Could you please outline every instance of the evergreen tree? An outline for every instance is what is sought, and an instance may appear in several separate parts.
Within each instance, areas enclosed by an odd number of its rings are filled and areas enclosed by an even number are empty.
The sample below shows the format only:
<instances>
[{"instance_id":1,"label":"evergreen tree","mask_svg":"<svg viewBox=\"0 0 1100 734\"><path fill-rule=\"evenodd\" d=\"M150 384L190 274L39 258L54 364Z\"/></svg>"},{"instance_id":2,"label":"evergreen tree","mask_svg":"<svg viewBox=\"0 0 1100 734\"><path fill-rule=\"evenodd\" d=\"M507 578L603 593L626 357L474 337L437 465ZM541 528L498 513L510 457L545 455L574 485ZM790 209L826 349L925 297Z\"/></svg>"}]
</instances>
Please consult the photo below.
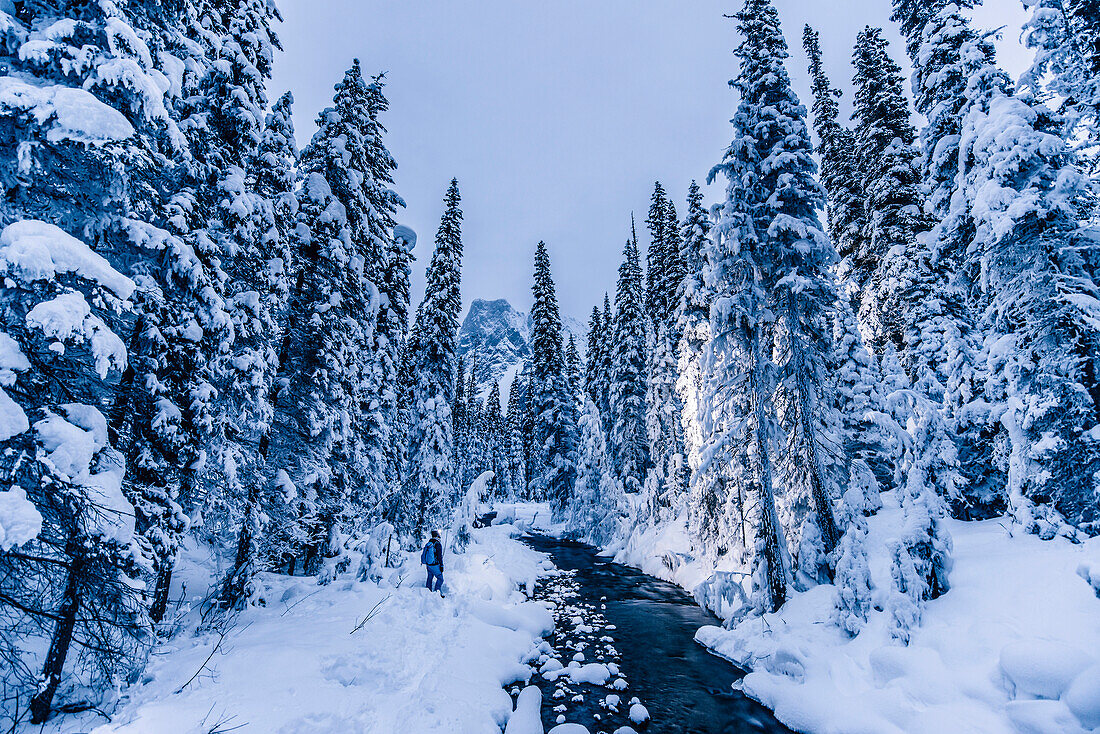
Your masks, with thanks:
<instances>
[{"instance_id":1,"label":"evergreen tree","mask_svg":"<svg viewBox=\"0 0 1100 734\"><path fill-rule=\"evenodd\" d=\"M768 0L749 0L736 16L743 41L737 50L741 67L734 84L742 98L734 119L735 139L711 175L724 174L729 182L714 245L707 248L708 282L718 286L711 318L712 343L708 360L708 389L703 412L712 454L711 459L739 465L733 480L755 493L757 542L754 593L759 607L771 611L782 605L790 577L775 505L773 460L784 467L786 523L796 531L800 576L812 579L827 573L826 561L840 539L830 496L836 481L826 447L835 425L823 377L831 340L826 328L828 311L836 297L828 269L836 255L818 224L815 210L824 204L823 192L816 182L804 110L792 91L784 63L788 53L775 9ZM781 418L788 438L784 453L774 452ZM735 445L749 456L733 459L727 454ZM772 344L780 362L772 366Z\"/></svg>"},{"instance_id":2,"label":"evergreen tree","mask_svg":"<svg viewBox=\"0 0 1100 734\"><path fill-rule=\"evenodd\" d=\"M593 306L588 326L588 334L584 376L584 393L594 403L598 403L603 392L602 385L602 348L605 341L604 326L599 307Z\"/></svg>"},{"instance_id":3,"label":"evergreen tree","mask_svg":"<svg viewBox=\"0 0 1100 734\"><path fill-rule=\"evenodd\" d=\"M894 486L896 446L892 425L884 421L883 378L878 362L864 347L852 310L846 300L840 299L833 320L833 352L829 361L829 370L833 377L834 406L841 419L843 432L842 444L844 455L853 461L863 461L870 468L878 484L888 489Z\"/></svg>"},{"instance_id":4,"label":"evergreen tree","mask_svg":"<svg viewBox=\"0 0 1100 734\"><path fill-rule=\"evenodd\" d=\"M504 416L502 411L500 387L499 382L494 382L491 388L484 407L485 454L487 470L493 471L496 478L494 486L494 498L503 500L510 496L512 488L512 478L508 462L507 449L509 444Z\"/></svg>"},{"instance_id":5,"label":"evergreen tree","mask_svg":"<svg viewBox=\"0 0 1100 734\"><path fill-rule=\"evenodd\" d=\"M251 407L249 431L235 431L235 436L250 439L246 452L236 471L239 482L242 467L247 467L234 562L222 590L222 602L233 607L256 594L252 579L260 560L265 518L284 518L287 509L282 491L273 492L263 476L270 440L270 430L277 389L276 376L283 367L287 356L285 326L291 284L289 231L298 206L293 192L296 179L297 154L291 117L292 98L288 92L276 103L268 117L259 147L251 163L249 173L253 216L263 229L258 235L258 244L242 262L235 263L236 270L247 264L254 271L238 281L239 289L253 283L259 290L241 290L237 298L240 321L256 319L265 331L256 334L256 323L237 326L239 348L234 350L238 364L249 364L252 368L237 375L238 385L232 394L251 397L241 407ZM250 378L253 392L244 387Z\"/></svg>"},{"instance_id":6,"label":"evergreen tree","mask_svg":"<svg viewBox=\"0 0 1100 734\"><path fill-rule=\"evenodd\" d=\"M4 196L0 209L0 266L6 278L0 293L5 326L3 466L9 487L6 498L42 521L36 532L5 540L0 555L0 647L13 652L10 680L21 700L29 700L34 724L49 717L72 648L79 652L82 665L69 667L75 689L101 690L141 668L150 641L144 583L155 589L157 573L174 563L178 539L187 522L174 498L178 487L170 470L146 486L148 465L166 466L175 444L161 438L173 431L171 407L157 401L159 385L138 382L125 345L158 340L155 320L140 315L162 295L157 286L175 272L204 278L201 266L187 258L166 231L167 198L188 154L162 80L167 63L163 40L182 33L176 9L143 5L118 8L98 5L23 3L7 7L0 53L7 73L0 150ZM157 442L139 480L124 479L140 442ZM79 113L66 114L51 101L60 99ZM150 423L161 408L163 434Z\"/></svg>"},{"instance_id":7,"label":"evergreen tree","mask_svg":"<svg viewBox=\"0 0 1100 734\"><path fill-rule=\"evenodd\" d=\"M1023 4L1031 8L1031 16L1024 26L1024 40L1027 46L1036 50L1032 64L1021 80L1022 88L1040 99L1057 98L1060 102L1059 110L1063 119L1063 138L1079 142L1082 155L1090 158L1095 175L1100 153L1100 4L1095 0L1031 0Z\"/></svg>"},{"instance_id":8,"label":"evergreen tree","mask_svg":"<svg viewBox=\"0 0 1100 734\"><path fill-rule=\"evenodd\" d=\"M696 536L705 539L703 544L713 551L718 546L719 506L715 501L714 482L705 477L701 469L704 439L699 418L704 392L704 359L710 336L710 314L712 295L704 279L706 256L712 225L709 214L703 206L702 191L693 180L689 188L687 213L683 228L681 256L686 274L678 291L676 318L677 329L681 336L678 348L678 378L676 387L682 410L680 420L687 465L691 472L691 523Z\"/></svg>"},{"instance_id":9,"label":"evergreen tree","mask_svg":"<svg viewBox=\"0 0 1100 734\"><path fill-rule=\"evenodd\" d=\"M921 387L932 400L945 403L961 458L966 488L950 499L953 512L959 517L980 518L995 515L1003 505L1001 493L1005 466L993 461L995 444L1007 440L982 390L987 380L985 359L981 356L983 331L974 315L987 309L989 300L981 294L981 257L971 244L975 226L958 186L966 166L960 144L963 139L963 109L969 96L975 93L973 70L983 68L987 83L1005 84L1008 79L994 70L994 50L990 41L974 32L961 8L972 3L913 3L908 0L894 0L894 15L907 39L907 50L914 61L913 92L917 110L928 121L921 133L923 188L927 193L926 210L935 224L930 232L920 238L912 257L893 263L913 286L905 310L909 313L906 349L899 354L913 384Z\"/></svg>"},{"instance_id":10,"label":"evergreen tree","mask_svg":"<svg viewBox=\"0 0 1100 734\"><path fill-rule=\"evenodd\" d=\"M867 27L859 34L853 55L856 129L853 142L857 152L855 167L861 174L861 186L864 192L863 235L865 254L862 259L868 269L868 282L859 315L873 347L879 352L888 340L899 350L905 349L907 305L906 298L912 291L911 251L917 234L925 229L921 215L920 175L916 165L915 132L909 121L909 108L902 89L900 69L889 56L880 29Z\"/></svg>"},{"instance_id":11,"label":"evergreen tree","mask_svg":"<svg viewBox=\"0 0 1100 734\"><path fill-rule=\"evenodd\" d=\"M605 290L602 313L603 337L600 353L601 361L601 395L596 404L604 423L605 434L608 438L613 464L615 459L609 436L611 428L611 406L612 362L616 337L615 332L615 322L609 295Z\"/></svg>"},{"instance_id":12,"label":"evergreen tree","mask_svg":"<svg viewBox=\"0 0 1100 734\"><path fill-rule=\"evenodd\" d=\"M612 467L603 433L602 423L594 402L587 399L580 420L580 437L576 480L568 510L566 522L589 542L598 546L604 546L618 536L625 520L623 491Z\"/></svg>"},{"instance_id":13,"label":"evergreen tree","mask_svg":"<svg viewBox=\"0 0 1100 734\"><path fill-rule=\"evenodd\" d=\"M855 636L865 626L871 607L871 596L873 585L870 574L866 545L868 526L864 516L866 489L861 483L874 485L875 479L868 467L857 459L852 465L852 475L842 500L840 521L846 529L837 548L836 577L835 581L837 592L834 615L834 621L851 636ZM877 494L877 486L872 489Z\"/></svg>"},{"instance_id":14,"label":"evergreen tree","mask_svg":"<svg viewBox=\"0 0 1100 734\"><path fill-rule=\"evenodd\" d=\"M455 388L455 358L459 312L461 307L460 286L462 249L460 197L457 179L452 179L445 197L445 209L436 237L436 247L428 270L426 292L417 314L415 351L410 364L415 375L413 421L409 438L408 460L405 476L405 491L414 501L412 526L417 534L440 523L457 498L451 409Z\"/></svg>"},{"instance_id":15,"label":"evergreen tree","mask_svg":"<svg viewBox=\"0 0 1100 734\"><path fill-rule=\"evenodd\" d=\"M581 360L577 350L574 335L570 332L565 351L565 367L566 381L569 395L575 403L580 399L582 388Z\"/></svg>"},{"instance_id":16,"label":"evergreen tree","mask_svg":"<svg viewBox=\"0 0 1100 734\"><path fill-rule=\"evenodd\" d=\"M686 274L686 266L681 255L682 243L680 229L680 224L674 203L669 199L666 207L665 248L665 265L662 275L663 307L662 318L671 328L673 345L677 344L680 337L675 316L678 305L678 296L682 282Z\"/></svg>"},{"instance_id":17,"label":"evergreen tree","mask_svg":"<svg viewBox=\"0 0 1100 734\"><path fill-rule=\"evenodd\" d=\"M534 421L533 430L536 490L539 494L548 497L555 515L559 517L568 503L575 475L575 453L576 399L572 391L563 349L560 316L545 243L539 242L536 248L533 290L531 380L528 398Z\"/></svg>"},{"instance_id":18,"label":"evergreen tree","mask_svg":"<svg viewBox=\"0 0 1100 734\"><path fill-rule=\"evenodd\" d=\"M610 398L609 402L610 440L614 467L627 493L636 493L641 490L649 462L645 424L645 318L643 312L642 276L636 238L627 241L624 251L624 261L620 266L616 297L616 312L614 317L609 386Z\"/></svg>"},{"instance_id":19,"label":"evergreen tree","mask_svg":"<svg viewBox=\"0 0 1100 734\"><path fill-rule=\"evenodd\" d=\"M400 437L395 434L395 427L400 423L397 391L398 371L408 323L410 262L416 237L410 228L396 226L396 212L406 204L391 188L397 164L384 144L385 129L379 117L390 108L384 92L384 74L372 78L365 88L366 113L362 130L365 153L365 177L361 184L370 205L366 219L364 258L369 293L377 292L377 310L365 373L362 378L361 397L365 449L368 462L363 504L371 512L363 520L373 522L379 518L375 511L397 487L401 465Z\"/></svg>"},{"instance_id":20,"label":"evergreen tree","mask_svg":"<svg viewBox=\"0 0 1100 734\"><path fill-rule=\"evenodd\" d=\"M524 433L526 381L518 374L510 387L506 414L507 454L511 486L514 497L527 497L525 454L524 451L526 434Z\"/></svg>"},{"instance_id":21,"label":"evergreen tree","mask_svg":"<svg viewBox=\"0 0 1100 734\"><path fill-rule=\"evenodd\" d=\"M852 307L858 312L863 288L874 269L875 262L865 238L866 214L864 210L864 196L857 158L857 148L854 131L840 123L838 102L841 92L833 88L824 70L818 32L808 25L804 27L803 44L809 60L809 71L812 81L814 125L819 141L818 147L821 163L821 180L828 197L827 213L831 238L842 259L839 269L840 278L849 284L845 296L855 300Z\"/></svg>"},{"instance_id":22,"label":"evergreen tree","mask_svg":"<svg viewBox=\"0 0 1100 734\"><path fill-rule=\"evenodd\" d=\"M668 197L660 181L655 183L648 215L646 222L651 238L646 258L647 262L645 282L645 313L654 324L658 323L663 312L666 295L662 290L665 284L663 276L667 266L667 215Z\"/></svg>"}]
</instances>

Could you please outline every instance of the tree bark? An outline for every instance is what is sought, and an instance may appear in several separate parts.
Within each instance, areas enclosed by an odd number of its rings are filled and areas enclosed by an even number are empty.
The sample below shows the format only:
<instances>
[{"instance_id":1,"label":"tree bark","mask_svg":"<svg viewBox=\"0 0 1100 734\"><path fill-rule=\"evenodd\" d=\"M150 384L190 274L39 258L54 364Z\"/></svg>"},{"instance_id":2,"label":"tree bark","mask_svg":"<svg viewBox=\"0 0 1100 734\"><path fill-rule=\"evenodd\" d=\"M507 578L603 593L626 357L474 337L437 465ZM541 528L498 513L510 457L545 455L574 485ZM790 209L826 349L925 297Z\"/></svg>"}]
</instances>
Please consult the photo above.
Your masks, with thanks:
<instances>
[{"instance_id":1,"label":"tree bark","mask_svg":"<svg viewBox=\"0 0 1100 734\"><path fill-rule=\"evenodd\" d=\"M80 596L81 576L86 560L78 553L73 555L60 608L57 615L58 619L44 665L42 675L44 682L42 689L31 699L30 706L32 724L41 724L49 718L52 708L52 701L60 682L62 673L71 644L77 615L81 603Z\"/></svg>"}]
</instances>

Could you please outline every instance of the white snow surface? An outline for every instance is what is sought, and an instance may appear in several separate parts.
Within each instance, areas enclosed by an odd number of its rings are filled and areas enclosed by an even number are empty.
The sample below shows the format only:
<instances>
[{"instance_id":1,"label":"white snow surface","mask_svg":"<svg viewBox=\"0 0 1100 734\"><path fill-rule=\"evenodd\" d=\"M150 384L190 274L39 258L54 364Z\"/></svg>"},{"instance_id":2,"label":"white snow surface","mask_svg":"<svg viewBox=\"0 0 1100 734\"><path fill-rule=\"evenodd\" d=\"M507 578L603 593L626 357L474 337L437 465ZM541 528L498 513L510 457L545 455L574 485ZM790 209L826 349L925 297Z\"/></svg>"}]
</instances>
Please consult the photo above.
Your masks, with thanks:
<instances>
[{"instance_id":1,"label":"white snow surface","mask_svg":"<svg viewBox=\"0 0 1100 734\"><path fill-rule=\"evenodd\" d=\"M130 701L114 713L112 723L67 716L73 731L91 731L95 734L199 734L210 731L218 721L250 731L278 734L458 734L499 734L505 725L509 734L543 733L538 720L538 689L526 689L516 714L504 685L528 680L532 669L525 663L538 657L539 634L553 621L544 607L529 601L520 587L553 568L547 558L517 541L515 527L503 525L473 531L471 543L462 555L446 553L445 599L426 591L418 552L406 554L402 567L388 569L379 583L343 577L326 586L318 586L315 578L260 574L266 606L245 609L204 672L196 676L218 641L216 633L177 634L161 655L154 655L144 683L125 692ZM181 596L180 583L186 583L190 603L197 605L223 562L189 540L174 578L173 601ZM376 613L357 631L352 631L374 608Z\"/></svg>"},{"instance_id":2,"label":"white snow surface","mask_svg":"<svg viewBox=\"0 0 1100 734\"><path fill-rule=\"evenodd\" d=\"M38 220L27 219L11 223L0 232L0 272L27 282L55 279L59 274L73 273L98 283L123 299L129 298L137 287L134 281L114 269L105 258L95 252L85 243L52 224Z\"/></svg>"},{"instance_id":3,"label":"white snow surface","mask_svg":"<svg viewBox=\"0 0 1100 734\"><path fill-rule=\"evenodd\" d=\"M5 441L29 429L29 420L22 408L0 387L0 441Z\"/></svg>"},{"instance_id":4,"label":"white snow surface","mask_svg":"<svg viewBox=\"0 0 1100 734\"><path fill-rule=\"evenodd\" d=\"M0 118L26 114L34 118L35 122L45 128L47 140L53 143L67 141L98 145L128 138L134 134L133 127L122 113L106 104L84 89L60 85L36 85L15 76L0 76Z\"/></svg>"},{"instance_id":5,"label":"white snow surface","mask_svg":"<svg viewBox=\"0 0 1100 734\"><path fill-rule=\"evenodd\" d=\"M795 595L775 614L749 618L728 629L703 627L696 640L750 672L741 683L745 692L773 710L779 719L798 731L891 734L932 734L940 732L980 732L984 734L1083 732L1100 724L1100 600L1077 569L1100 558L1100 537L1075 545L1062 538L1046 541L1021 533L1009 534L1007 519L971 523L947 520L955 546L950 592L928 604L907 648L891 640L887 613L872 610L867 626L852 640L830 621L837 589L826 584ZM870 518L868 538L875 606L880 608L890 581L889 557L884 546L902 519L895 499L886 492L884 510Z\"/></svg>"},{"instance_id":6,"label":"white snow surface","mask_svg":"<svg viewBox=\"0 0 1100 734\"><path fill-rule=\"evenodd\" d=\"M41 530L42 520L41 514L27 498L25 491L21 487L14 486L6 491L0 491L0 551L5 551L29 541L36 537Z\"/></svg>"}]
</instances>

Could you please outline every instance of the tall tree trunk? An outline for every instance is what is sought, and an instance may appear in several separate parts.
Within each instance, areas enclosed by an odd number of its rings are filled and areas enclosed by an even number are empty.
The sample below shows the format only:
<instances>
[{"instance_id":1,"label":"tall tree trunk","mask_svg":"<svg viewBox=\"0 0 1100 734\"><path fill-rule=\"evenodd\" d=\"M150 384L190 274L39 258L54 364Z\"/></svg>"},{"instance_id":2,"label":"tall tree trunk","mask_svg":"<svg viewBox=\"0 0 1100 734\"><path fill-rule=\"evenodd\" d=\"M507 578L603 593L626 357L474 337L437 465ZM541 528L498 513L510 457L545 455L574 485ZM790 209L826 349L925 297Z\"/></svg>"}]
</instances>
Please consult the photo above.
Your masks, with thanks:
<instances>
[{"instance_id":1,"label":"tall tree trunk","mask_svg":"<svg viewBox=\"0 0 1100 734\"><path fill-rule=\"evenodd\" d=\"M751 354L750 391L755 421L754 440L759 473L754 482L758 495L758 502L761 509L761 526L759 531L764 540L764 557L767 600L764 608L770 612L776 611L785 603L787 588L779 530L779 524L775 505L769 445L770 440L766 410L769 400L764 389L764 367L760 344L760 335L757 327L753 326L750 341Z\"/></svg>"},{"instance_id":2,"label":"tall tree trunk","mask_svg":"<svg viewBox=\"0 0 1100 734\"><path fill-rule=\"evenodd\" d=\"M803 436L805 457L811 474L811 491L814 510L823 541L823 549L826 554L831 554L839 543L840 535L832 504L825 487L824 472L818 451L816 431L810 406L810 392L805 365L801 365L798 371L799 375L797 381L799 392L798 398L800 418Z\"/></svg>"},{"instance_id":3,"label":"tall tree trunk","mask_svg":"<svg viewBox=\"0 0 1100 734\"><path fill-rule=\"evenodd\" d=\"M72 559L61 604L57 616L57 622L45 662L42 675L44 682L42 689L31 699L30 708L32 716L31 723L39 725L48 719L52 709L52 700L60 683L62 673L71 644L76 618L81 602L80 595L81 577L85 563L83 556L78 551L71 554Z\"/></svg>"},{"instance_id":4,"label":"tall tree trunk","mask_svg":"<svg viewBox=\"0 0 1100 734\"><path fill-rule=\"evenodd\" d=\"M150 609L150 619L155 624L161 621L165 615L168 602L174 563L165 559L158 571L152 605Z\"/></svg>"}]
</instances>

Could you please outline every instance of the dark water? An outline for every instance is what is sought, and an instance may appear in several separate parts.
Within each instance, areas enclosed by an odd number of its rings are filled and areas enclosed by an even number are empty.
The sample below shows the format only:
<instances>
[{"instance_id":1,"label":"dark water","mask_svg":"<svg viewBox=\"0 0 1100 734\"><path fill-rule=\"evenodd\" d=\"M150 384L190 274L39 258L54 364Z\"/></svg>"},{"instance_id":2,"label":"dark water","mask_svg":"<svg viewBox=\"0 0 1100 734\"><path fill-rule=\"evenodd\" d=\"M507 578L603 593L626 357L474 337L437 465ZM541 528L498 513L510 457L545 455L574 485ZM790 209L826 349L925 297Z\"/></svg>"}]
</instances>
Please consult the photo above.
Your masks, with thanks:
<instances>
[{"instance_id":1,"label":"dark water","mask_svg":"<svg viewBox=\"0 0 1100 734\"><path fill-rule=\"evenodd\" d=\"M558 630L551 642L556 657L566 664L578 646L588 662L616 662L627 687L616 691L605 686L562 684L535 677L543 691L543 720L548 732L560 714L569 722L583 724L594 734L613 731L626 724L646 733L707 734L791 733L768 710L730 687L743 673L727 661L709 653L693 639L700 626L719 623L717 619L701 608L681 588L603 558L589 545L541 536L529 536L524 539L534 549L548 553L557 567L568 573L542 581L535 598L547 598L558 603ZM647 709L652 720L644 727L631 723L627 717L630 700L636 696ZM600 704L608 693L619 695L623 701L616 712ZM574 625L578 612L585 620L578 632Z\"/></svg>"}]
</instances>

